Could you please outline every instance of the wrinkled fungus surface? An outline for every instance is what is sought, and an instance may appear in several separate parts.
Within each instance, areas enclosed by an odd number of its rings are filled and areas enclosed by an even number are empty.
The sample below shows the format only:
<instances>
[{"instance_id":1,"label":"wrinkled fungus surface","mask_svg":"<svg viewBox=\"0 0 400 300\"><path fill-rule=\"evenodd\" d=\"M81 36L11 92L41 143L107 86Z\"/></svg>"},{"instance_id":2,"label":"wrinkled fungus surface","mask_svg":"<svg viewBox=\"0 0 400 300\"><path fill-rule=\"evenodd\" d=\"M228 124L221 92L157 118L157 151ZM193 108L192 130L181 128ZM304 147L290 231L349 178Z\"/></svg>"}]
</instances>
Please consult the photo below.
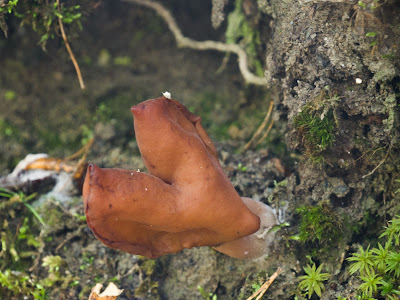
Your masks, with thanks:
<instances>
[{"instance_id":1,"label":"wrinkled fungus surface","mask_svg":"<svg viewBox=\"0 0 400 300\"><path fill-rule=\"evenodd\" d=\"M183 249L201 246L216 246L248 236L260 230L260 217L247 207L235 190L219 164L216 149L201 124L201 118L193 114L177 101L161 97L156 99L148 100L132 107L136 139L149 174L131 170L115 169L102 169L92 164L88 168L83 190L84 206L88 224L97 238L108 247L152 258L179 251Z\"/></svg>"}]
</instances>

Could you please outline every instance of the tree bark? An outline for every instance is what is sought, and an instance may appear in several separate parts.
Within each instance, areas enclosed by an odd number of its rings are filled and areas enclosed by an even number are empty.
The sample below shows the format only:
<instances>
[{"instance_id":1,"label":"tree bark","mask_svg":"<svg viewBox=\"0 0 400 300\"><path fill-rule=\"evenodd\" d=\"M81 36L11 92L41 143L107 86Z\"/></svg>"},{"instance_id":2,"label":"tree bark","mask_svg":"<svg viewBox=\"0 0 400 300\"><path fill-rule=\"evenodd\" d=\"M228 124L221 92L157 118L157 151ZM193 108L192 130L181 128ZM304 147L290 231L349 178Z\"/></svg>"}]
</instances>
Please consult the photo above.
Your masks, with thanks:
<instances>
[{"instance_id":1,"label":"tree bark","mask_svg":"<svg viewBox=\"0 0 400 300\"><path fill-rule=\"evenodd\" d=\"M277 95L279 119L288 121L287 142L291 148L304 152L308 159L300 163L297 175L299 180L296 190L296 200L301 203L315 204L323 200L329 200L331 206L351 216L354 221L360 220L366 211L381 216L381 222L399 211L396 179L400 179L399 148L399 99L400 78L399 67L399 37L400 9L397 1L385 1L376 8L369 1L362 5L349 1L297 1L263 0L258 2L260 10L272 16L273 20L270 24L273 34L267 45L266 78ZM333 118L333 141L325 150L308 140L310 127L298 125L305 110L321 119Z\"/></svg>"}]
</instances>

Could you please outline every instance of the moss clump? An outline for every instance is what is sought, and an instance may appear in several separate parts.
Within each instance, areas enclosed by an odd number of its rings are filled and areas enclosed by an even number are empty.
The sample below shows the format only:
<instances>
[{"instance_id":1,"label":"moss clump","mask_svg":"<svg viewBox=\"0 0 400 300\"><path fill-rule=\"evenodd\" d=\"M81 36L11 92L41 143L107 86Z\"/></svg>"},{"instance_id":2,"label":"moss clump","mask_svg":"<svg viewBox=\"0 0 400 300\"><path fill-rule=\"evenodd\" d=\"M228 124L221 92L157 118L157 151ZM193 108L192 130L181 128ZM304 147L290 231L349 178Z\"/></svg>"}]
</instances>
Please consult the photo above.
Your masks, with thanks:
<instances>
[{"instance_id":1,"label":"moss clump","mask_svg":"<svg viewBox=\"0 0 400 300\"><path fill-rule=\"evenodd\" d=\"M306 104L302 109L302 110L294 119L294 126L300 135L301 143L304 147L308 155L312 157L317 157L332 144L335 138L334 134L335 126L335 122L334 113L332 108L324 107L324 105L315 107L310 104Z\"/></svg>"},{"instance_id":2,"label":"moss clump","mask_svg":"<svg viewBox=\"0 0 400 300\"><path fill-rule=\"evenodd\" d=\"M47 41L51 38L58 36L58 18L61 18L62 22L76 32L82 28L81 20L83 13L89 10L90 1L66 1L59 5L57 1L39 0L34 1L20 0L7 1L7 4L0 4L0 28L6 37L8 32L7 20L10 15L13 15L21 20L21 25L27 24L31 25L32 28L40 37L39 43L45 51Z\"/></svg>"},{"instance_id":3,"label":"moss clump","mask_svg":"<svg viewBox=\"0 0 400 300\"><path fill-rule=\"evenodd\" d=\"M135 296L139 298L147 297L156 300L160 298L158 291L158 282L153 280L152 276L155 271L156 267L156 261L154 260L148 259L144 257L140 257L139 264L140 284L135 290Z\"/></svg>"},{"instance_id":4,"label":"moss clump","mask_svg":"<svg viewBox=\"0 0 400 300\"><path fill-rule=\"evenodd\" d=\"M343 225L341 220L337 214L330 208L328 204L323 202L323 203L315 207L311 206L302 206L297 209L297 213L299 214L301 219L299 229L299 239L304 242L313 242L318 241L320 244L335 241L340 237L342 230Z\"/></svg>"},{"instance_id":5,"label":"moss clump","mask_svg":"<svg viewBox=\"0 0 400 300\"><path fill-rule=\"evenodd\" d=\"M240 44L244 45L245 50L249 57L250 64L255 71L257 75L262 76L264 72L262 66L258 57L258 48L260 48L261 43L260 38L259 31L255 30L247 21L242 9L242 4L243 0L235 0L235 9L228 15L227 22L227 27L225 35L226 37L226 42L229 44Z\"/></svg>"},{"instance_id":6,"label":"moss clump","mask_svg":"<svg viewBox=\"0 0 400 300\"><path fill-rule=\"evenodd\" d=\"M68 294L80 282L80 278L76 277L71 267L67 265L65 257L52 255L53 251L47 249L55 249L65 237L58 238L61 232L65 232L67 228L76 229L80 221L73 217L58 205L51 206L43 204L41 208L51 215L56 217L58 222L54 222L34 208L29 202L33 199L35 195L27 196L20 192L16 192L0 189L0 242L1 246L0 257L0 291L1 299L21 299L25 297L32 299L56 299L58 295Z\"/></svg>"}]
</instances>

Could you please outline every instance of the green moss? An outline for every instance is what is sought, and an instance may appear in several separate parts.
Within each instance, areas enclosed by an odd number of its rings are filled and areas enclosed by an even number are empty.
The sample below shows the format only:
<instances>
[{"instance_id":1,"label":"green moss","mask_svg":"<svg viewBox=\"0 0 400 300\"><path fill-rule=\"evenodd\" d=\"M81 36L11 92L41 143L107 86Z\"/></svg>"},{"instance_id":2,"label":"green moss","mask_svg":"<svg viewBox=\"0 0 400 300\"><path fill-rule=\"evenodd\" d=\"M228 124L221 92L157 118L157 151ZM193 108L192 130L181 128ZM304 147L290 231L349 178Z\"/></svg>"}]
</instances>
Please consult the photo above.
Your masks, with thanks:
<instances>
[{"instance_id":1,"label":"green moss","mask_svg":"<svg viewBox=\"0 0 400 300\"><path fill-rule=\"evenodd\" d=\"M147 33L143 30L138 30L134 32L129 44L131 48L135 48L136 47L142 42L145 37Z\"/></svg>"},{"instance_id":2,"label":"green moss","mask_svg":"<svg viewBox=\"0 0 400 300\"><path fill-rule=\"evenodd\" d=\"M252 88L247 88L242 96L234 99L223 91L218 93L212 92L208 90L198 94L189 103L185 103L191 111L202 118L202 125L213 140L225 140L238 139L249 136L256 130L266 115L266 101L265 99L269 97L268 93L260 89L256 90ZM236 127L239 133L237 136L231 135L231 131L232 127Z\"/></svg>"},{"instance_id":3,"label":"green moss","mask_svg":"<svg viewBox=\"0 0 400 300\"><path fill-rule=\"evenodd\" d=\"M8 138L8 139L12 138L11 139L19 141L20 139L20 133L18 129L10 123L5 120L1 118L0 119L0 138L3 136Z\"/></svg>"},{"instance_id":4,"label":"green moss","mask_svg":"<svg viewBox=\"0 0 400 300\"><path fill-rule=\"evenodd\" d=\"M138 103L140 101L136 100L132 101L132 99L140 99L145 97L139 93L133 96L130 90L113 90L107 95L103 98L98 99L98 104L93 115L91 120L87 124L88 128L93 128L96 123L101 122L105 124L112 122L116 129L122 131L129 130L132 126L132 114L129 108L134 104Z\"/></svg>"},{"instance_id":5,"label":"green moss","mask_svg":"<svg viewBox=\"0 0 400 300\"><path fill-rule=\"evenodd\" d=\"M22 192L14 193L0 188L0 242L1 246L0 257L0 299L21 299L25 296L29 299L58 299L60 295L68 294L71 290L76 291L76 286L80 284L80 278L75 274L89 273L88 269L95 276L93 269L93 256L86 254L82 257L82 263L87 268L84 272L79 270L76 263L67 260L63 254L70 244L64 246L58 255L53 255L55 247L65 240L68 231L78 230L78 226L85 227L82 223L80 216L74 216L54 201L48 200L35 210L32 206L27 205L32 196L25 196ZM87 297L90 291L86 291L87 283L81 287ZM46 222L46 226L41 225Z\"/></svg>"},{"instance_id":6,"label":"green moss","mask_svg":"<svg viewBox=\"0 0 400 300\"><path fill-rule=\"evenodd\" d=\"M245 16L242 10L242 4L243 0L235 0L235 7L234 11L229 14L227 20L227 27L225 35L226 37L226 42L229 44L235 44L240 43L245 45L245 50L249 56L250 64L255 70L256 74L263 77L263 68L258 58L257 48L261 45L260 39L259 32L253 28L247 21Z\"/></svg>"},{"instance_id":7,"label":"green moss","mask_svg":"<svg viewBox=\"0 0 400 300\"><path fill-rule=\"evenodd\" d=\"M301 112L294 118L294 126L301 135L303 144L312 156L315 156L319 153L327 149L333 142L335 138L334 136L335 122L332 109L322 110L307 104L303 107Z\"/></svg>"},{"instance_id":8,"label":"green moss","mask_svg":"<svg viewBox=\"0 0 400 300\"><path fill-rule=\"evenodd\" d=\"M156 261L154 260L148 259L144 257L140 257L139 264L139 270L140 274L144 275L144 279L140 282L139 286L135 290L135 296L139 298L145 297L150 299L154 299L156 300L160 298L158 291L158 282L153 280L152 276L155 271L156 267Z\"/></svg>"},{"instance_id":9,"label":"green moss","mask_svg":"<svg viewBox=\"0 0 400 300\"><path fill-rule=\"evenodd\" d=\"M4 97L6 101L11 101L15 99L16 97L16 92L12 90L6 90L4 94Z\"/></svg>"},{"instance_id":10,"label":"green moss","mask_svg":"<svg viewBox=\"0 0 400 300\"><path fill-rule=\"evenodd\" d=\"M370 245L365 249L360 246L357 253L352 253L347 260L351 262L349 269L349 274L357 274L362 283L359 287L358 294L362 299L368 299L368 297L382 297L386 299L398 299L398 295L400 295L400 291L399 287L400 283L400 216L395 216L390 222L383 232L379 237L382 243L378 243L376 247L370 249Z\"/></svg>"},{"instance_id":11,"label":"green moss","mask_svg":"<svg viewBox=\"0 0 400 300\"><path fill-rule=\"evenodd\" d=\"M154 272L156 264L156 261L151 259L148 259L143 257L141 260L140 268L145 274L149 276Z\"/></svg>"},{"instance_id":12,"label":"green moss","mask_svg":"<svg viewBox=\"0 0 400 300\"><path fill-rule=\"evenodd\" d=\"M304 242L314 242L318 241L320 244L335 241L341 236L342 229L343 225L341 220L337 214L331 209L327 203L323 202L321 204L315 207L311 206L302 206L297 209L297 212L300 216L299 235L299 239Z\"/></svg>"},{"instance_id":13,"label":"green moss","mask_svg":"<svg viewBox=\"0 0 400 300\"><path fill-rule=\"evenodd\" d=\"M114 65L119 66L130 66L132 62L131 58L128 56L116 56L113 61Z\"/></svg>"},{"instance_id":14,"label":"green moss","mask_svg":"<svg viewBox=\"0 0 400 300\"><path fill-rule=\"evenodd\" d=\"M14 0L8 2L6 6L0 7L0 27L6 35L8 30L6 22L8 15L12 14L21 20L21 25L29 24L32 28L40 36L39 43L45 50L48 39L58 36L58 19L60 18L64 24L68 24L71 30L71 26L73 31L75 31L82 29L81 20L83 15L83 11L87 11L89 8L89 1L73 1L63 2L59 8L57 1L38 0L34 1L20 0ZM81 9L84 4L85 8Z\"/></svg>"},{"instance_id":15,"label":"green moss","mask_svg":"<svg viewBox=\"0 0 400 300\"><path fill-rule=\"evenodd\" d=\"M154 281L153 281L148 277L141 282L141 283L138 288L135 289L135 297L140 297L138 298L146 297L146 299L152 299L157 300L161 298L158 294L158 282Z\"/></svg>"},{"instance_id":16,"label":"green moss","mask_svg":"<svg viewBox=\"0 0 400 300\"><path fill-rule=\"evenodd\" d=\"M201 295L202 299L207 300L217 300L217 295L213 293L212 292L208 293L204 291L203 287L199 286L197 287Z\"/></svg>"},{"instance_id":17,"label":"green moss","mask_svg":"<svg viewBox=\"0 0 400 300\"><path fill-rule=\"evenodd\" d=\"M29 276L22 272L13 272L9 269L2 271L0 269L0 294L10 299L20 296L23 297L23 296L32 295L36 299L48 299L45 288L38 283L35 283L35 279Z\"/></svg>"},{"instance_id":18,"label":"green moss","mask_svg":"<svg viewBox=\"0 0 400 300\"><path fill-rule=\"evenodd\" d=\"M4 299L10 299L21 296L32 295L38 299L44 299L46 293L43 287L39 283L37 279L25 273L31 266L34 258L38 253L38 248L42 245L39 236L39 231L43 228L27 206L23 201L29 201L28 197L20 193L14 193L1 189L0 194L0 232L0 241L1 245L0 258L0 295L4 296Z\"/></svg>"},{"instance_id":19,"label":"green moss","mask_svg":"<svg viewBox=\"0 0 400 300\"><path fill-rule=\"evenodd\" d=\"M271 273L266 274L268 273L266 271L262 271L256 274L252 274L246 277L245 281L242 286L239 294L237 297L238 300L242 300L247 299L259 289L265 282L265 278L268 278L268 274L272 274L275 272L271 269Z\"/></svg>"},{"instance_id":20,"label":"green moss","mask_svg":"<svg viewBox=\"0 0 400 300\"><path fill-rule=\"evenodd\" d=\"M300 277L301 280L299 284L299 289L303 291L304 295L308 295L309 300L314 293L321 297L322 293L325 289L323 281L325 281L332 276L328 273L322 273L323 263L317 269L314 262L312 266L308 265L303 268L306 274Z\"/></svg>"},{"instance_id":21,"label":"green moss","mask_svg":"<svg viewBox=\"0 0 400 300\"><path fill-rule=\"evenodd\" d=\"M66 218L64 212L54 203L56 202L48 201L38 207L38 210L42 216L46 221L46 224L55 228L59 228L59 227Z\"/></svg>"},{"instance_id":22,"label":"green moss","mask_svg":"<svg viewBox=\"0 0 400 300\"><path fill-rule=\"evenodd\" d=\"M305 150L306 155L313 159L316 163L323 163L324 161L323 152L331 146L335 139L335 132L338 124L335 112L337 104L340 99L339 97L326 92L322 90L319 96L312 101L303 106L301 110L293 119L293 127L295 128L299 138L300 144Z\"/></svg>"}]
</instances>

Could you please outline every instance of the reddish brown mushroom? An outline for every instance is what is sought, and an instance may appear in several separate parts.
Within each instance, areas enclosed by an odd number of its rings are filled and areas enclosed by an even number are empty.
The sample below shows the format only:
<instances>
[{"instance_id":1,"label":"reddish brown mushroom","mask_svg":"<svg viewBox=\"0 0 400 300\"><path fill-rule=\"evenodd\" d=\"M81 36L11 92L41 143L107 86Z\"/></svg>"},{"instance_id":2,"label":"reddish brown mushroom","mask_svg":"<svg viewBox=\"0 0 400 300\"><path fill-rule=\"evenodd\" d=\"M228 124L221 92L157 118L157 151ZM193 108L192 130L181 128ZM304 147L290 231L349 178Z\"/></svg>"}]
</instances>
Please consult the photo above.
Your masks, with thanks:
<instances>
[{"instance_id":1,"label":"reddish brown mushroom","mask_svg":"<svg viewBox=\"0 0 400 300\"><path fill-rule=\"evenodd\" d=\"M175 100L161 97L153 100L148 100L132 107L137 142L149 174L134 171L118 169L101 169L94 165L88 167L83 190L83 196L88 225L99 240L109 247L151 258L155 258L165 254L178 252L183 249L201 246L216 246L246 237L260 229L260 219L248 203L244 204L220 166L215 148L200 122L200 117L196 116Z\"/></svg>"}]
</instances>

